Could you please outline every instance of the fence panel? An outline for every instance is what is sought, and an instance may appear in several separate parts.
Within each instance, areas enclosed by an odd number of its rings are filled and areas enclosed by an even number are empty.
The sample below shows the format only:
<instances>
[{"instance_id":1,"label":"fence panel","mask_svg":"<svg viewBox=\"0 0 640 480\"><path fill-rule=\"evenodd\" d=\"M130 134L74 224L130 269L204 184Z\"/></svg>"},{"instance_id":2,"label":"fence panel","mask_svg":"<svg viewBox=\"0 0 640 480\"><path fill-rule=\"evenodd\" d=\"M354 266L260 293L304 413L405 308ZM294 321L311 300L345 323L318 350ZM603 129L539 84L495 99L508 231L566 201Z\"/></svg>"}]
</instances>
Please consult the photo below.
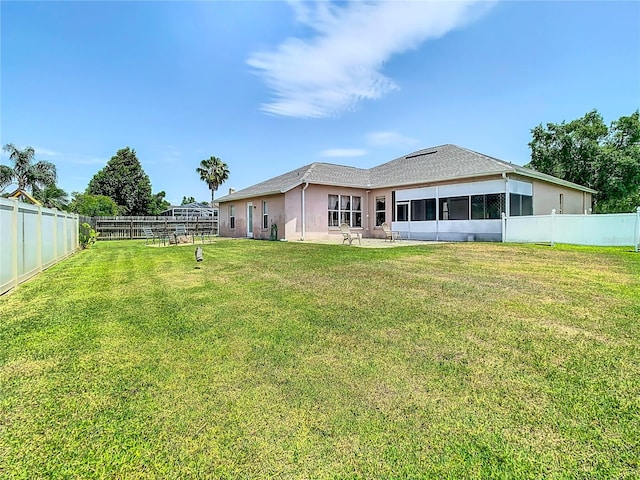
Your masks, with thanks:
<instances>
[{"instance_id":1,"label":"fence panel","mask_svg":"<svg viewBox=\"0 0 640 480\"><path fill-rule=\"evenodd\" d=\"M506 237L504 241L520 243L551 243L552 239L552 223L550 215L537 215L535 216L524 216L508 217L506 220Z\"/></svg>"},{"instance_id":2,"label":"fence panel","mask_svg":"<svg viewBox=\"0 0 640 480\"><path fill-rule=\"evenodd\" d=\"M507 242L536 243L561 243L597 246L633 246L637 252L640 245L640 206L635 213L574 215L570 214L555 214L555 210L551 215L513 217L503 218L503 239Z\"/></svg>"},{"instance_id":3,"label":"fence panel","mask_svg":"<svg viewBox=\"0 0 640 480\"><path fill-rule=\"evenodd\" d=\"M188 231L203 230L217 232L218 224L217 219L209 217L197 216L188 217L184 216L121 216L117 217L94 217L91 222L95 229L99 234L98 240L144 239L143 227L149 227L153 230L158 232L163 231L169 233L174 232L177 224L184 224Z\"/></svg>"},{"instance_id":4,"label":"fence panel","mask_svg":"<svg viewBox=\"0 0 640 480\"><path fill-rule=\"evenodd\" d=\"M62 260L78 249L78 216L64 212L23 203L16 200L0 198L0 294L4 293L46 268Z\"/></svg>"}]
</instances>

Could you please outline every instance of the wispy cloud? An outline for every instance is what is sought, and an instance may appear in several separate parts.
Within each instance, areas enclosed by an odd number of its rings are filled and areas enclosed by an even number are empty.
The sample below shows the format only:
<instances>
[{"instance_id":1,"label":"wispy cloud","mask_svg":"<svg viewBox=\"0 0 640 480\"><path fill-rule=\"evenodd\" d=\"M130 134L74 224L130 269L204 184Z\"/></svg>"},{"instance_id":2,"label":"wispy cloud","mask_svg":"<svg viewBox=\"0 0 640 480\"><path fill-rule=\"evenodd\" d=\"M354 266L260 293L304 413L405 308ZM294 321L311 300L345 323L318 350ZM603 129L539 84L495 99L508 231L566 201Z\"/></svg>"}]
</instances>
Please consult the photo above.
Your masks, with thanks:
<instances>
[{"instance_id":1,"label":"wispy cloud","mask_svg":"<svg viewBox=\"0 0 640 480\"><path fill-rule=\"evenodd\" d=\"M59 152L36 146L29 146L34 149L35 153L36 161L39 156L54 157L63 155ZM1 155L4 157L9 157L9 153L3 149ZM22 150L28 147L27 145L17 145L16 147L21 150Z\"/></svg>"},{"instance_id":2,"label":"wispy cloud","mask_svg":"<svg viewBox=\"0 0 640 480\"><path fill-rule=\"evenodd\" d=\"M369 144L375 146L384 146L388 145L407 146L417 144L419 140L405 136L399 133L391 131L381 131L379 132L372 132L366 135L366 139Z\"/></svg>"},{"instance_id":3,"label":"wispy cloud","mask_svg":"<svg viewBox=\"0 0 640 480\"><path fill-rule=\"evenodd\" d=\"M36 156L42 156L57 157L63 155L59 152L40 147L36 146L31 147L34 148Z\"/></svg>"},{"instance_id":4,"label":"wispy cloud","mask_svg":"<svg viewBox=\"0 0 640 480\"><path fill-rule=\"evenodd\" d=\"M489 6L490 2L468 1L436 2L426 1L376 1L362 2L353 0L343 5L323 1L319 2L290 1L297 20L314 33L307 39L289 37L273 51L254 52L246 61L264 80L273 93L273 100L261 106L264 112L275 115L306 118L334 116L354 108L360 101L377 99L399 87L394 81L381 73L384 63L394 55L416 48L426 40L440 37L453 29L464 25Z\"/></svg>"},{"instance_id":5,"label":"wispy cloud","mask_svg":"<svg viewBox=\"0 0 640 480\"><path fill-rule=\"evenodd\" d=\"M350 157L363 156L367 154L367 151L363 149L329 149L322 151L320 155L324 157Z\"/></svg>"}]
</instances>

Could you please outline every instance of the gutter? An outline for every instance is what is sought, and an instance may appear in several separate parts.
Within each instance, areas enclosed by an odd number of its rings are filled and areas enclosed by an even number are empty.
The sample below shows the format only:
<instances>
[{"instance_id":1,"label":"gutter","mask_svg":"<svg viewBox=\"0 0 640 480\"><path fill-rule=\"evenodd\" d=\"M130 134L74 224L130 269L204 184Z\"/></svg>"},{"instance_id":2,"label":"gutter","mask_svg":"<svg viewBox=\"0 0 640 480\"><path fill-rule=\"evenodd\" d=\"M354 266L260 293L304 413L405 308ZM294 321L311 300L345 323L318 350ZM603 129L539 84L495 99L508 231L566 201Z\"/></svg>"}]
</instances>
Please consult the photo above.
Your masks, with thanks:
<instances>
[{"instance_id":1,"label":"gutter","mask_svg":"<svg viewBox=\"0 0 640 480\"><path fill-rule=\"evenodd\" d=\"M302 222L301 235L301 241L304 241L305 239L306 228L305 227L306 220L305 219L305 190L308 188L309 184L308 180L304 180L305 186L302 188L301 193L301 218Z\"/></svg>"},{"instance_id":2,"label":"gutter","mask_svg":"<svg viewBox=\"0 0 640 480\"><path fill-rule=\"evenodd\" d=\"M514 169L513 173L524 176L545 181L579 190L589 193L594 194L598 193L597 191L588 187L583 186L539 172L532 170L524 170L514 165Z\"/></svg>"}]
</instances>

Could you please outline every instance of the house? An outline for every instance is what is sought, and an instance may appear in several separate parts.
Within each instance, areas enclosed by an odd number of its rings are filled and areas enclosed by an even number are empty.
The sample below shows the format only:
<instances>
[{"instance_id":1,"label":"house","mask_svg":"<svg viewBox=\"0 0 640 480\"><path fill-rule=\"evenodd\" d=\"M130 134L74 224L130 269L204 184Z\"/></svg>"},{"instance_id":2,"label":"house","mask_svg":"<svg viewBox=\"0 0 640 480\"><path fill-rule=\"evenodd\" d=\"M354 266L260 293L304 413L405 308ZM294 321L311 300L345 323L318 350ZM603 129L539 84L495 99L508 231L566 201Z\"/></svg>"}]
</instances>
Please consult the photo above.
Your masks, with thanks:
<instances>
[{"instance_id":1,"label":"house","mask_svg":"<svg viewBox=\"0 0 640 480\"><path fill-rule=\"evenodd\" d=\"M24 190L19 188L12 192L13 193L8 194L6 198L17 199L22 202L29 203L35 205L41 206L43 204L34 198L34 197Z\"/></svg>"},{"instance_id":2,"label":"house","mask_svg":"<svg viewBox=\"0 0 640 480\"><path fill-rule=\"evenodd\" d=\"M454 145L448 144L417 151L372 168L366 169L316 162L219 198L220 236L269 239L273 223L278 227L277 239L294 240L340 238L339 225L344 222L367 238L385 238L381 223L386 222L405 239L501 241L501 213L511 216L548 214L554 209L559 213L583 213L591 210L593 190L570 182Z\"/></svg>"},{"instance_id":3,"label":"house","mask_svg":"<svg viewBox=\"0 0 640 480\"><path fill-rule=\"evenodd\" d=\"M180 205L172 205L159 214L162 216L185 217L204 217L217 219L218 211L216 207L212 207L207 204L196 202Z\"/></svg>"}]
</instances>

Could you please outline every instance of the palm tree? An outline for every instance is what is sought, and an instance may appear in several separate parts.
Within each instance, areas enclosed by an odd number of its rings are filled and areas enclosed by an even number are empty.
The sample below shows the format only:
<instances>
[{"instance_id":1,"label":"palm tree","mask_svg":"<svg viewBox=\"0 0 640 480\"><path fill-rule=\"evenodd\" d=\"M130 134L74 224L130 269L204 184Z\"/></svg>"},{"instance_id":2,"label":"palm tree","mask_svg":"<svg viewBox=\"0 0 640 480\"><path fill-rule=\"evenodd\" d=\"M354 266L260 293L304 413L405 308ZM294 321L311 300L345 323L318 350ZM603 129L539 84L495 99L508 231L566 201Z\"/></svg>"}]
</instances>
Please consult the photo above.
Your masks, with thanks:
<instances>
[{"instance_id":1,"label":"palm tree","mask_svg":"<svg viewBox=\"0 0 640 480\"><path fill-rule=\"evenodd\" d=\"M213 207L215 192L221 184L227 180L229 176L229 172L228 165L218 158L212 155L209 159L202 160L199 167L195 170L199 174L202 181L206 182L212 193L211 204Z\"/></svg>"},{"instance_id":2,"label":"palm tree","mask_svg":"<svg viewBox=\"0 0 640 480\"><path fill-rule=\"evenodd\" d=\"M62 189L54 185L50 185L41 190L38 187L34 188L34 197L42 203L44 207L52 208L56 208L59 210L63 210L68 206L69 202L68 194Z\"/></svg>"},{"instance_id":3,"label":"palm tree","mask_svg":"<svg viewBox=\"0 0 640 480\"><path fill-rule=\"evenodd\" d=\"M10 184L17 184L18 190L22 191L31 190L31 193L35 193L34 189L44 188L50 185L55 185L57 178L56 168L54 164L46 161L39 161L34 163L35 150L31 147L27 147L21 150L12 144L7 144L3 148L9 155L10 160L14 164L13 168L3 165L0 166L0 192Z\"/></svg>"}]
</instances>

